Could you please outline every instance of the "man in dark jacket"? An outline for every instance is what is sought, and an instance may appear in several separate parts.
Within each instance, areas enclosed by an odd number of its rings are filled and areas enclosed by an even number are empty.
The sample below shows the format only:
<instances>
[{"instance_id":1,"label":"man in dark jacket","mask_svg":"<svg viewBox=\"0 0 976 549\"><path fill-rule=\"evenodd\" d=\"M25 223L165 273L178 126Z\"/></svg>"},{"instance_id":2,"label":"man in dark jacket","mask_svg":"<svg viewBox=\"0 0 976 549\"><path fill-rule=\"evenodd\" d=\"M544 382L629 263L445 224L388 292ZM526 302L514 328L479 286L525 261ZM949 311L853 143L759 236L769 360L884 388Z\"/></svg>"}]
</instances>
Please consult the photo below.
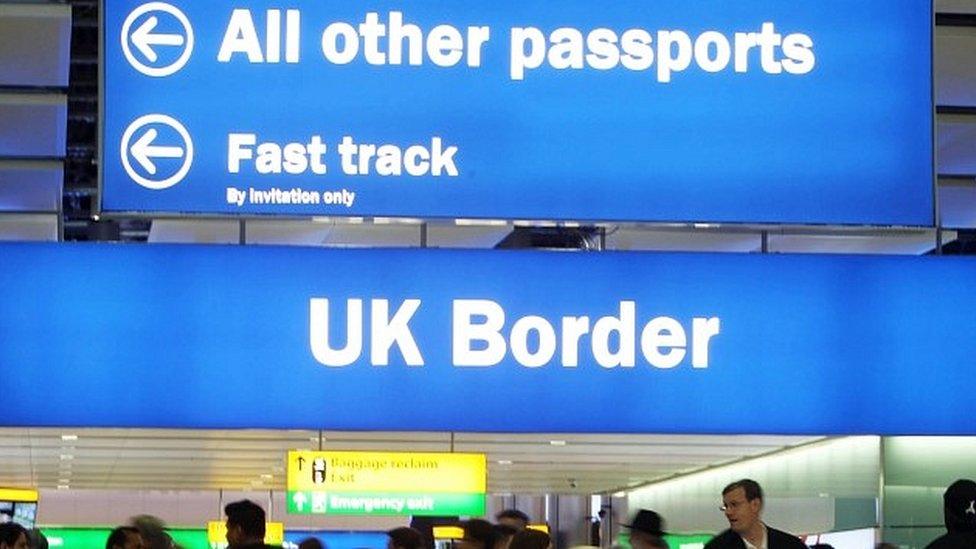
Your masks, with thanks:
<instances>
[{"instance_id":1,"label":"man in dark jacket","mask_svg":"<svg viewBox=\"0 0 976 549\"><path fill-rule=\"evenodd\" d=\"M251 500L243 500L230 503L225 507L228 549L263 549L270 548L264 542L266 527L266 518L264 510Z\"/></svg>"},{"instance_id":2,"label":"man in dark jacket","mask_svg":"<svg viewBox=\"0 0 976 549\"><path fill-rule=\"evenodd\" d=\"M722 492L723 504L722 508L731 528L719 534L705 545L705 549L806 549L806 545L797 536L769 527L760 520L763 509L763 493L758 483L749 479L744 479L729 484Z\"/></svg>"},{"instance_id":3,"label":"man in dark jacket","mask_svg":"<svg viewBox=\"0 0 976 549\"><path fill-rule=\"evenodd\" d=\"M947 533L930 543L926 549L951 549L962 548L971 549L976 547L976 482L968 479L960 479L951 484L944 494L944 517Z\"/></svg>"}]
</instances>

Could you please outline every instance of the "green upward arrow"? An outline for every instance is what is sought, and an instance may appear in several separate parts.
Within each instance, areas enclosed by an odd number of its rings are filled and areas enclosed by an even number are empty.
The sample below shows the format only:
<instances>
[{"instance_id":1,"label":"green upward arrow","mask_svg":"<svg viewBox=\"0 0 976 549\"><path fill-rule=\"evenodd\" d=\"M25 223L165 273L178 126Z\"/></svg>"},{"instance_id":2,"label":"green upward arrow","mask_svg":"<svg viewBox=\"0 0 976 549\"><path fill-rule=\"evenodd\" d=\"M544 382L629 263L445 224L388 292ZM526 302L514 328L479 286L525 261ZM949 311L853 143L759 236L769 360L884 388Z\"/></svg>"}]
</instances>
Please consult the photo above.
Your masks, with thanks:
<instances>
[{"instance_id":1,"label":"green upward arrow","mask_svg":"<svg viewBox=\"0 0 976 549\"><path fill-rule=\"evenodd\" d=\"M292 497L293 501L299 512L302 512L305 504L307 500L307 497L303 491L299 491L294 493Z\"/></svg>"}]
</instances>

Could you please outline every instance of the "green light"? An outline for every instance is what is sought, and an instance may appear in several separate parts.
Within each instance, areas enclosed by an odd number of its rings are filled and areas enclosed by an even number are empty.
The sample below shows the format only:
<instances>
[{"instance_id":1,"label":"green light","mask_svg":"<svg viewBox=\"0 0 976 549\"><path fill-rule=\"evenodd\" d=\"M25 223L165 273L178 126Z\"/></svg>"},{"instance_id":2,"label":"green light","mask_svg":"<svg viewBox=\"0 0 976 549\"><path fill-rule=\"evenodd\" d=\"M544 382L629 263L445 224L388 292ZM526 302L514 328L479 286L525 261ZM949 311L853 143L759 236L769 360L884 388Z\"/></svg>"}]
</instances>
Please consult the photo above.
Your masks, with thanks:
<instances>
[{"instance_id":1,"label":"green light","mask_svg":"<svg viewBox=\"0 0 976 549\"><path fill-rule=\"evenodd\" d=\"M287 499L287 513L292 514L304 514L397 516L483 515L485 511L485 494L415 494L393 493L334 493L299 491L289 491Z\"/></svg>"},{"instance_id":2,"label":"green light","mask_svg":"<svg viewBox=\"0 0 976 549\"><path fill-rule=\"evenodd\" d=\"M50 547L62 549L99 549L104 548L111 530L96 528L42 528L42 533L48 538ZM200 529L167 529L167 533L172 537L175 542L185 549L211 549L207 536L206 530Z\"/></svg>"}]
</instances>

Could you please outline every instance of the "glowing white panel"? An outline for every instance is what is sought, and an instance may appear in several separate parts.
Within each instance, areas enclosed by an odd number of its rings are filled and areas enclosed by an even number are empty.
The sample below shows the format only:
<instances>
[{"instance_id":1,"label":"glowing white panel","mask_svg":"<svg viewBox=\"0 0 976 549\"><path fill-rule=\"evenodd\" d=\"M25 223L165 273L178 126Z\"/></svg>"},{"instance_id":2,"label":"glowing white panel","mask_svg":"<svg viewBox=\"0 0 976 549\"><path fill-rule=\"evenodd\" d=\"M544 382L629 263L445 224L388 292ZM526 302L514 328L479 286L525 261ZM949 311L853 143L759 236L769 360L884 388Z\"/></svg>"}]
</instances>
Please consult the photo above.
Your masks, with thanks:
<instances>
[{"instance_id":1,"label":"glowing white panel","mask_svg":"<svg viewBox=\"0 0 976 549\"><path fill-rule=\"evenodd\" d=\"M71 7L67 5L41 4L0 4L0 86L13 86L66 87L68 83L71 39Z\"/></svg>"},{"instance_id":2,"label":"glowing white panel","mask_svg":"<svg viewBox=\"0 0 976 549\"><path fill-rule=\"evenodd\" d=\"M0 156L17 157L64 157L66 148L67 102L66 95L56 94L0 94Z\"/></svg>"},{"instance_id":3,"label":"glowing white panel","mask_svg":"<svg viewBox=\"0 0 976 549\"><path fill-rule=\"evenodd\" d=\"M63 174L63 164L55 162L0 161L0 212L55 212L59 210L62 192Z\"/></svg>"}]
</instances>

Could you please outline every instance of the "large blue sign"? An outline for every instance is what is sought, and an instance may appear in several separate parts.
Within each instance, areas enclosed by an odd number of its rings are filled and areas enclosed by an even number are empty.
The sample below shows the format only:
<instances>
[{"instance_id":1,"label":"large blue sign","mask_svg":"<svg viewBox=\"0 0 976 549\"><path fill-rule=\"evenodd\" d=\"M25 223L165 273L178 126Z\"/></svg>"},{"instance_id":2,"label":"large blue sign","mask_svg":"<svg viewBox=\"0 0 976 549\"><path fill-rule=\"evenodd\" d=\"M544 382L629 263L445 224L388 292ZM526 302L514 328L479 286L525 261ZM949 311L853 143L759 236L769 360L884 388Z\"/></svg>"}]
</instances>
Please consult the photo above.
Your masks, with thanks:
<instances>
[{"instance_id":1,"label":"large blue sign","mask_svg":"<svg viewBox=\"0 0 976 549\"><path fill-rule=\"evenodd\" d=\"M0 383L3 407L0 424L8 426L72 426L251 428L318 428L348 430L841 434L975 434L976 339L965 336L976 324L976 260L951 258L525 252L409 250L332 250L258 247L50 245L4 244L0 246Z\"/></svg>"},{"instance_id":2,"label":"large blue sign","mask_svg":"<svg viewBox=\"0 0 976 549\"><path fill-rule=\"evenodd\" d=\"M102 209L114 212L183 212L236 215L276 214L580 220L905 225L933 224L931 0L700 0L528 2L501 0L470 2L296 0L285 4L268 0L105 0L104 5L104 65Z\"/></svg>"}]
</instances>

